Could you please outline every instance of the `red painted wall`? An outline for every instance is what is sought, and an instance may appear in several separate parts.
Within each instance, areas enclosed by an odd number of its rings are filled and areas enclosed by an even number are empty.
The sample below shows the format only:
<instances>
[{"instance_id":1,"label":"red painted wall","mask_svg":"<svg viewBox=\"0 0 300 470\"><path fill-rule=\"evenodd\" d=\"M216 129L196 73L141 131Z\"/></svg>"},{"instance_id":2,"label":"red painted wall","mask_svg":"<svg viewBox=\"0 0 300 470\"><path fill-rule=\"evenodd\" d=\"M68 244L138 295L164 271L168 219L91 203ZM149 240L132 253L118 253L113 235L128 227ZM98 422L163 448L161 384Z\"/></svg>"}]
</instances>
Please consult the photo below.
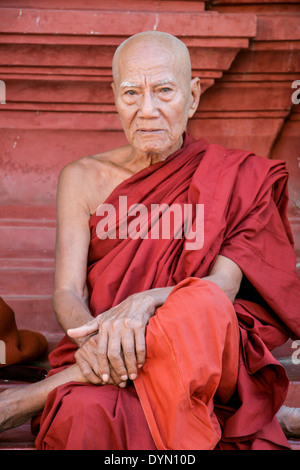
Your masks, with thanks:
<instances>
[{"instance_id":1,"label":"red painted wall","mask_svg":"<svg viewBox=\"0 0 300 470\"><path fill-rule=\"evenodd\" d=\"M267 158L285 159L290 173L290 204L289 215L295 239L295 247L300 265L300 105L292 103L292 83L300 78L300 5L298 0L265 0L260 2L248 0L184 1L119 0L114 2L91 0L0 0L0 79L6 84L6 104L0 104L0 259L0 295L12 305L21 326L33 324L49 338L55 338L59 331L53 318L51 304L53 281L55 225L55 197L58 174L65 164L84 155L97 153L124 143L120 122L115 110L111 88L111 62L114 50L123 39L137 32L156 29L172 33L182 39L190 49L194 75L200 76L203 90L199 109L189 125L190 132L197 137L203 136L212 142L251 150Z\"/></svg>"}]
</instances>

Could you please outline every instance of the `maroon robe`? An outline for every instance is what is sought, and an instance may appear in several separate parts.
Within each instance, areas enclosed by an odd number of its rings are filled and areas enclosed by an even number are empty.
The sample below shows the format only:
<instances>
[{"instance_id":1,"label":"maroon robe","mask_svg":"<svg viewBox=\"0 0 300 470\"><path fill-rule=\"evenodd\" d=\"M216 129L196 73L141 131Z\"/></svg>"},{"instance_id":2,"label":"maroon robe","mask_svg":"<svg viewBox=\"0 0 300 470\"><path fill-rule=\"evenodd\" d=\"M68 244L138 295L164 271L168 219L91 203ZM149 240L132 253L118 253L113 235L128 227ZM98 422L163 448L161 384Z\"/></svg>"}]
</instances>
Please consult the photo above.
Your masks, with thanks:
<instances>
[{"instance_id":1,"label":"maroon robe","mask_svg":"<svg viewBox=\"0 0 300 470\"><path fill-rule=\"evenodd\" d=\"M201 278L207 276L216 258L220 254L229 258L239 265L245 276L234 306L239 323L240 341L239 371L236 392L226 407L215 400L214 409L222 434L216 449L280 449L289 447L275 417L286 396L289 383L284 369L269 351L285 342L289 337L296 339L300 337L300 282L296 272L292 237L286 213L288 199L287 192L287 174L284 162L265 159L245 151L226 149L186 135L182 149L169 156L167 160L143 169L119 185L105 202L115 205L117 216L119 196L127 196L128 205L140 203L150 208L151 204L204 204L204 244L199 250L187 250L185 237L174 239L150 239L132 238L99 240L95 230L100 219L95 213L90 219L91 237L88 264L88 281L91 313L95 316L118 304L131 294L157 287L174 286L188 278ZM114 386L97 387L90 385L68 384L57 389L50 394L41 420L40 429L36 442L38 448L78 448L139 449L155 449L134 385L121 390ZM84 419L84 412L79 416L66 419L66 414L76 407L76 395L84 386L88 397L96 393L102 408L95 420ZM66 336L50 357L54 372L74 362L75 346ZM68 444L59 434L63 428L69 437ZM110 430L110 438L100 431L107 426ZM125 412L134 403L131 413Z\"/></svg>"}]
</instances>

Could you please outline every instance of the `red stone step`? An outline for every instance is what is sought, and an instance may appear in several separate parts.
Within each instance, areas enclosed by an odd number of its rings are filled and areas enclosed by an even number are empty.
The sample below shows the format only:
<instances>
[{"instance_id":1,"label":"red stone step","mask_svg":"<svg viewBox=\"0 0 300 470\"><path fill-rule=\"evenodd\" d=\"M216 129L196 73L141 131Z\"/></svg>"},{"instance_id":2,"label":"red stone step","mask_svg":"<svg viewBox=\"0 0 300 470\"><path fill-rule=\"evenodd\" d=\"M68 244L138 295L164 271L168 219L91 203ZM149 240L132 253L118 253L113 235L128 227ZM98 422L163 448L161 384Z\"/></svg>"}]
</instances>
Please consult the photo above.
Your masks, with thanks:
<instances>
[{"instance_id":1,"label":"red stone step","mask_svg":"<svg viewBox=\"0 0 300 470\"><path fill-rule=\"evenodd\" d=\"M34 443L35 438L31 432L30 422L28 422L18 428L6 431L0 434L0 450L36 450Z\"/></svg>"},{"instance_id":2,"label":"red stone step","mask_svg":"<svg viewBox=\"0 0 300 470\"><path fill-rule=\"evenodd\" d=\"M300 439L290 439L289 441L290 447L291 445L292 450L300 450Z\"/></svg>"},{"instance_id":3,"label":"red stone step","mask_svg":"<svg viewBox=\"0 0 300 470\"><path fill-rule=\"evenodd\" d=\"M299 342L293 341L290 338L286 343L279 347L274 349L272 353L277 360L285 367L287 374L291 382L300 382L300 366L299 362L300 358L300 346ZM300 399L300 392L299 394L299 401ZM300 400L298 405L300 407Z\"/></svg>"},{"instance_id":4,"label":"red stone step","mask_svg":"<svg viewBox=\"0 0 300 470\"><path fill-rule=\"evenodd\" d=\"M52 296L54 285L54 270L53 266L14 266L10 267L1 265L0 270L0 291L1 295L14 296L25 294L28 296L41 295L46 296L44 295Z\"/></svg>"},{"instance_id":5,"label":"red stone step","mask_svg":"<svg viewBox=\"0 0 300 470\"><path fill-rule=\"evenodd\" d=\"M295 407L300 408L300 381L295 382L291 381L289 386L289 390L286 398L285 405L291 407Z\"/></svg>"},{"instance_id":6,"label":"red stone step","mask_svg":"<svg viewBox=\"0 0 300 470\"><path fill-rule=\"evenodd\" d=\"M4 259L11 258L23 260L24 259L30 259L53 260L54 256L56 225L55 219L42 219L42 217L37 219L25 219L20 218L16 219L1 218L0 219L0 236L1 240L0 253L0 258Z\"/></svg>"}]
</instances>

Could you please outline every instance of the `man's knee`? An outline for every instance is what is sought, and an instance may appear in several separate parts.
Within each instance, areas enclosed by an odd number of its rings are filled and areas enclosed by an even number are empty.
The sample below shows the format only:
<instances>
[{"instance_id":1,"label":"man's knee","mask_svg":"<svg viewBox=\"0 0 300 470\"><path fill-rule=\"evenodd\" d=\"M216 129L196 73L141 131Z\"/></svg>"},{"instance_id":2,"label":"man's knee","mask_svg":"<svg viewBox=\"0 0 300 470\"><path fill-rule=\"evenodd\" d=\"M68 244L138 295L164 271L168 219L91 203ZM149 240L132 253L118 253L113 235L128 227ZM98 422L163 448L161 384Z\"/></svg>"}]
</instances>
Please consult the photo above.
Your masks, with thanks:
<instances>
[{"instance_id":1,"label":"man's knee","mask_svg":"<svg viewBox=\"0 0 300 470\"><path fill-rule=\"evenodd\" d=\"M161 317L161 321L169 317L174 321L191 320L193 324L201 317L203 321L211 316L216 321L220 321L223 326L228 323L232 323L237 326L237 317L233 305L228 296L224 293L220 287L213 282L196 278L187 278L176 285L172 291L164 304L157 312Z\"/></svg>"},{"instance_id":2,"label":"man's knee","mask_svg":"<svg viewBox=\"0 0 300 470\"><path fill-rule=\"evenodd\" d=\"M235 389L239 357L239 332L237 318L231 301L219 287L211 282L189 277L174 288L165 302L150 320L147 329L147 356L145 372L153 376L153 368L155 368L154 376L159 380L168 376L169 383L176 382L178 373L180 377L180 383L188 388L190 395L213 396L220 384L219 394L223 403L229 399Z\"/></svg>"},{"instance_id":3,"label":"man's knee","mask_svg":"<svg viewBox=\"0 0 300 470\"><path fill-rule=\"evenodd\" d=\"M229 357L233 356L236 358L239 348L239 331L236 313L230 300L218 286L210 282L194 278L188 278L176 286L172 291L164 304L157 310L155 315L150 319L147 329L147 350L156 355L162 344L167 344L181 355L183 354L193 360L197 357L207 358L218 357L221 361L226 349L229 353Z\"/></svg>"}]
</instances>

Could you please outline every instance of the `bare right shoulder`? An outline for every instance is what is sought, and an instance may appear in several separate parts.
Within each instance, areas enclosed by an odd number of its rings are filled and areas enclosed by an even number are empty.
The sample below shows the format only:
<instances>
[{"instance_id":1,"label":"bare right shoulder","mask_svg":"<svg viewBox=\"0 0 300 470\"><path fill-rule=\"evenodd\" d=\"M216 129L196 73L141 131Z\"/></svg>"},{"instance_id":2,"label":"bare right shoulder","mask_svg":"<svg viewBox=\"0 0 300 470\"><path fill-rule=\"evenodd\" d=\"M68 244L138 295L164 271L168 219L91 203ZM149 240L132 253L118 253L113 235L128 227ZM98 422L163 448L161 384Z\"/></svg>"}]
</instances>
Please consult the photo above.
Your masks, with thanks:
<instances>
[{"instance_id":1,"label":"bare right shoulder","mask_svg":"<svg viewBox=\"0 0 300 470\"><path fill-rule=\"evenodd\" d=\"M90 163L84 158L67 164L60 173L59 178L57 192L57 216L56 247L55 290L68 289L78 293L85 298L86 292L85 284L86 282L86 268L90 235L89 224L90 214L88 188L87 178L90 172Z\"/></svg>"},{"instance_id":2,"label":"bare right shoulder","mask_svg":"<svg viewBox=\"0 0 300 470\"><path fill-rule=\"evenodd\" d=\"M123 159L129 148L123 147L103 153L80 158L66 165L60 173L58 185L58 204L62 201L67 202L72 205L76 204L80 210L83 210L90 215L94 213L99 205L104 202L117 185L131 175L124 167L122 159Z\"/></svg>"},{"instance_id":3,"label":"bare right shoulder","mask_svg":"<svg viewBox=\"0 0 300 470\"><path fill-rule=\"evenodd\" d=\"M105 173L101 160L87 156L71 162L66 165L62 170L59 176L57 192L57 200L58 204L69 206L76 206L78 210L83 211L88 214L91 215L96 207L103 201L101 201L105 196L105 185Z\"/></svg>"},{"instance_id":4,"label":"bare right shoulder","mask_svg":"<svg viewBox=\"0 0 300 470\"><path fill-rule=\"evenodd\" d=\"M122 169L122 164L118 164L118 159L113 159L114 155L101 154L90 157L83 157L66 165L62 170L59 176L57 192L57 219L56 252L56 265L55 284L58 289L66 285L79 292L84 288L86 277L86 268L90 235L89 221L91 216L100 204L104 202L107 197L120 182L128 177L126 171Z\"/></svg>"},{"instance_id":5,"label":"bare right shoulder","mask_svg":"<svg viewBox=\"0 0 300 470\"><path fill-rule=\"evenodd\" d=\"M59 176L58 182L57 193L57 201L58 209L64 206L67 208L78 206L87 210L88 206L88 201L86 195L85 186L86 176L88 172L88 167L84 159L80 159L67 164L62 170Z\"/></svg>"}]
</instances>

